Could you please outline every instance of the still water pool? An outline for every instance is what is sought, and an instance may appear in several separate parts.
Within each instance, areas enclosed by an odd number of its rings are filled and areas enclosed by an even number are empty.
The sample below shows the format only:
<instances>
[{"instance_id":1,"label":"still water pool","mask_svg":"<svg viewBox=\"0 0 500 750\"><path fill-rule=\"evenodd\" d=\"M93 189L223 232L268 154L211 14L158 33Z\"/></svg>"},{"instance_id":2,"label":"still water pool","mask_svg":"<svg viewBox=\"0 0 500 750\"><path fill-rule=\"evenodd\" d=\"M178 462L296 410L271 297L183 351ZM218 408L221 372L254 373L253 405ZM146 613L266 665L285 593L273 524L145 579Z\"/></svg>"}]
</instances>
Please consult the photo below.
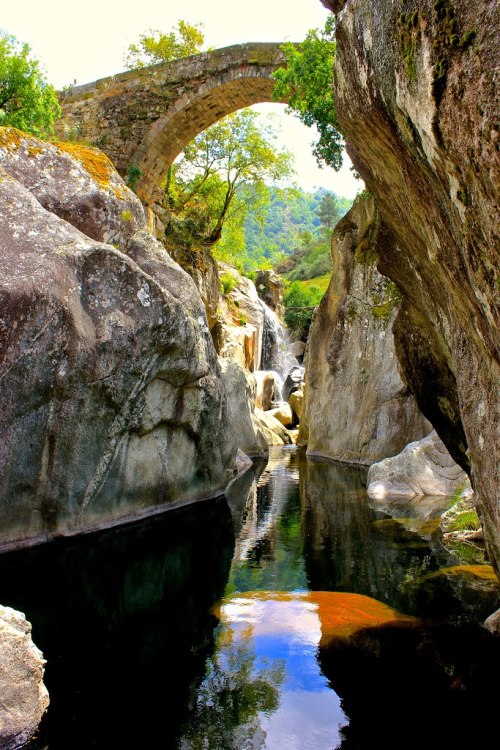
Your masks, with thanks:
<instances>
[{"instance_id":1,"label":"still water pool","mask_svg":"<svg viewBox=\"0 0 500 750\"><path fill-rule=\"evenodd\" d=\"M140 524L0 556L0 602L24 611L33 625L33 637L47 659L46 682L52 700L35 747L51 750L82 750L86 748L148 748L172 750L356 750L388 748L472 748L496 736L499 699L500 643L478 625L500 602L493 576L474 551L458 551L444 547L437 523L440 507L433 501L381 505L367 499L364 470L304 458L296 449L274 449L270 459L238 479L226 498L190 506Z\"/></svg>"}]
</instances>

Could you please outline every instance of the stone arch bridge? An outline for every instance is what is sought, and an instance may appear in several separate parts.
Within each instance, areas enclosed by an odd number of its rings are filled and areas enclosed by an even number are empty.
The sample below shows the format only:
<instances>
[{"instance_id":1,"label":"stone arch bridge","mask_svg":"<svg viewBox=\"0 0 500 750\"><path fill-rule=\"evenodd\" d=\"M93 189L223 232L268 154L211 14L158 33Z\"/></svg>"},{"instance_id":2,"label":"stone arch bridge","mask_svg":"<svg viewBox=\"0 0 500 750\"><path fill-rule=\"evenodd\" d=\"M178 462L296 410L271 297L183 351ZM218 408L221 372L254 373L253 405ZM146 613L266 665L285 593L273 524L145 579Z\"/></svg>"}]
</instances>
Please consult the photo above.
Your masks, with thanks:
<instances>
[{"instance_id":1,"label":"stone arch bridge","mask_svg":"<svg viewBox=\"0 0 500 750\"><path fill-rule=\"evenodd\" d=\"M62 138L88 142L102 149L114 163L121 175L126 179L132 166L140 176L135 189L146 207L153 207L159 187L169 167L176 157L193 138L216 121L241 108L257 103L272 101L274 82L271 74L286 61L279 43L247 43L207 52L181 59L119 74L61 92L62 119L58 122L58 134Z\"/></svg>"}]
</instances>

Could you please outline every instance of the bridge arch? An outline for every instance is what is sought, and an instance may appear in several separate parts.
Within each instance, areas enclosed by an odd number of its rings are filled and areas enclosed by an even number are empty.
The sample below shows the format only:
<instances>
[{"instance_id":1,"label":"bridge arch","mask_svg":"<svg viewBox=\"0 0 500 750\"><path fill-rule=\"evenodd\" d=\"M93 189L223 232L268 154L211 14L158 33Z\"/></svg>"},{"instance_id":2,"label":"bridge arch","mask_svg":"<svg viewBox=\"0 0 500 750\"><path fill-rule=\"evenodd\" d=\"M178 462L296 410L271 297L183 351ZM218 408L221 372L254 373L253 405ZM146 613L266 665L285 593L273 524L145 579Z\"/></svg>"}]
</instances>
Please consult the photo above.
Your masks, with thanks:
<instances>
[{"instance_id":1,"label":"bridge arch","mask_svg":"<svg viewBox=\"0 0 500 750\"><path fill-rule=\"evenodd\" d=\"M139 175L135 190L146 207L153 205L166 172L176 157L193 138L219 119L241 108L258 103L271 101L274 87L273 72L286 62L279 43L248 43L203 53L179 60L124 73L71 89L61 95L62 117L57 127L61 137L71 136L98 146L112 159L121 175L126 178L132 166Z\"/></svg>"}]
</instances>

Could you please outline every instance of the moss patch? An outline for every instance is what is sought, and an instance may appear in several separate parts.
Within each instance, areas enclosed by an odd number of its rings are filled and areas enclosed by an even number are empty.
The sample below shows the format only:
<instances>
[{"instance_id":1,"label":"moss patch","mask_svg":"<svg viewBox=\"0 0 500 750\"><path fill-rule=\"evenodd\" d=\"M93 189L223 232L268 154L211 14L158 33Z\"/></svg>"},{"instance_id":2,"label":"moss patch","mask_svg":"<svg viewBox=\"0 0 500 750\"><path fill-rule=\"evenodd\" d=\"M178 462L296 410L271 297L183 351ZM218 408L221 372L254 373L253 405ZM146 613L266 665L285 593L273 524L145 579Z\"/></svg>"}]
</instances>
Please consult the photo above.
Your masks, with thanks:
<instances>
[{"instance_id":1,"label":"moss patch","mask_svg":"<svg viewBox=\"0 0 500 750\"><path fill-rule=\"evenodd\" d=\"M466 50L473 42L477 33L473 30L461 31L454 11L445 0L437 0L433 3L434 25L434 32L431 44L435 54L435 62L433 68L432 92L437 105L439 106L446 84L450 58L453 52Z\"/></svg>"},{"instance_id":2,"label":"moss patch","mask_svg":"<svg viewBox=\"0 0 500 750\"><path fill-rule=\"evenodd\" d=\"M410 13L401 13L398 18L397 31L401 55L403 59L407 76L410 82L416 82L417 78L417 73L416 52L419 33L420 19L418 11Z\"/></svg>"}]
</instances>

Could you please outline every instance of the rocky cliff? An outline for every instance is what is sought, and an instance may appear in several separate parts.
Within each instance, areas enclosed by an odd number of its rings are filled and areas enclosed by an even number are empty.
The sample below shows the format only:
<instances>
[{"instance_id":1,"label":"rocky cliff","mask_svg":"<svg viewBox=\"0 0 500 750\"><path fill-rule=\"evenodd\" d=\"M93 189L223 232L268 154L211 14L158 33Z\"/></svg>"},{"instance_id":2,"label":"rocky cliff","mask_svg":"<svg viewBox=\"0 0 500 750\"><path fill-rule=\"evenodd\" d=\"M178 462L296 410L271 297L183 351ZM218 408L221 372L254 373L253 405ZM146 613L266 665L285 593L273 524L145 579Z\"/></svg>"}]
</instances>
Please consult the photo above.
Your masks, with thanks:
<instances>
[{"instance_id":1,"label":"rocky cliff","mask_svg":"<svg viewBox=\"0 0 500 750\"><path fill-rule=\"evenodd\" d=\"M378 263L379 270L397 284L403 299L394 330L404 375L421 409L434 426L453 457L471 473L492 561L500 569L500 506L498 500L499 435L498 272L499 263L498 216L498 94L493 80L499 64L497 4L481 0L472 4L461 0L399 0L389 3L373 3L368 0L333 0L324 3L337 13L337 48L334 91L338 116L346 136L348 154L376 200L384 240Z\"/></svg>"},{"instance_id":2,"label":"rocky cliff","mask_svg":"<svg viewBox=\"0 0 500 750\"><path fill-rule=\"evenodd\" d=\"M361 195L335 229L332 240L333 274L328 290L315 314L309 335L307 355L305 404L300 426L299 442L307 444L308 453L326 456L348 462L369 464L397 453L410 441L426 436L432 428L420 413L399 372L392 331L399 304L399 294L395 285L377 271L379 220L372 197Z\"/></svg>"},{"instance_id":3,"label":"rocky cliff","mask_svg":"<svg viewBox=\"0 0 500 750\"><path fill-rule=\"evenodd\" d=\"M159 508L212 494L225 486L235 453L234 437L227 416L225 393L202 302L190 277L173 261L163 247L146 231L142 206L101 152L86 147L47 144L12 129L0 129L0 319L0 547L47 538L54 534L79 532L155 511Z\"/></svg>"}]
</instances>

